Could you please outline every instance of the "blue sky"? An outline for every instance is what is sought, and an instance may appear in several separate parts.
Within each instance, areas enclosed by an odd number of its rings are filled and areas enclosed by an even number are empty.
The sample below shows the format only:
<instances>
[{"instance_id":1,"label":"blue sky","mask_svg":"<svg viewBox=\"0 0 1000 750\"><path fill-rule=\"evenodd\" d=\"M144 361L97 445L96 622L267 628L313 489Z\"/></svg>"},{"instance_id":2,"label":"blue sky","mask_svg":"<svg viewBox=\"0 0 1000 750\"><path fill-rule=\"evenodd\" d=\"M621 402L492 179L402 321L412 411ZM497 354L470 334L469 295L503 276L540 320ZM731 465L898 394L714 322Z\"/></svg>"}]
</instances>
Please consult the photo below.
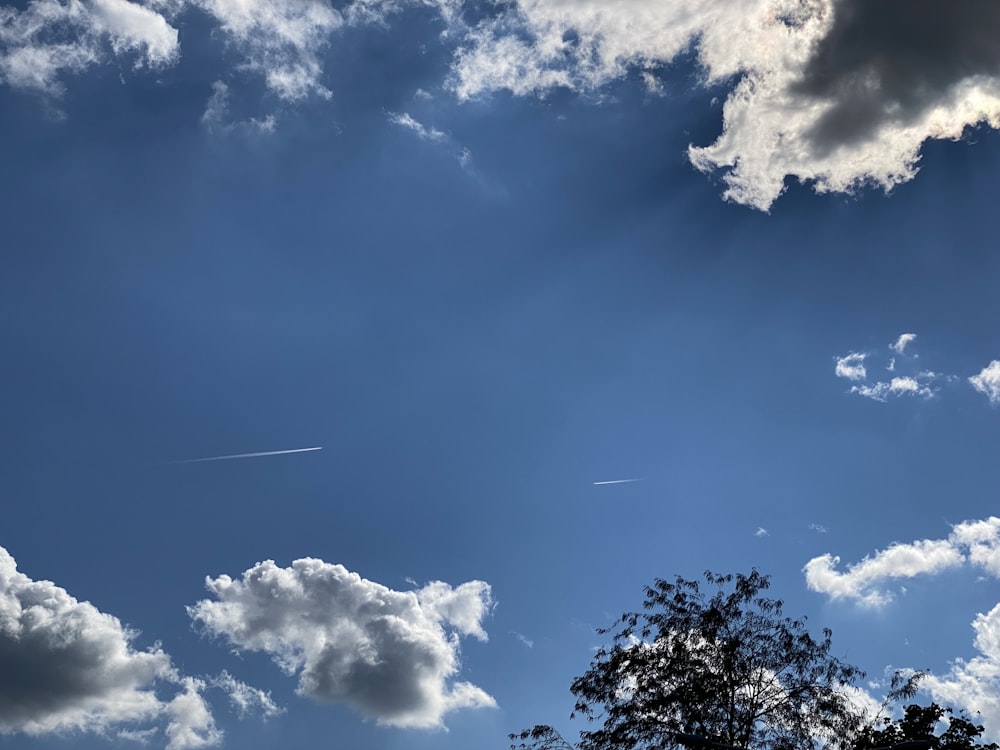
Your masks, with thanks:
<instances>
[{"instance_id":1,"label":"blue sky","mask_svg":"<svg viewBox=\"0 0 1000 750\"><path fill-rule=\"evenodd\" d=\"M0 226L0 400L4 509L0 561L0 748L237 747L503 748L507 733L544 721L572 735L570 682L588 666L599 628L638 604L654 577L762 569L790 613L834 630L835 651L879 680L888 666L932 670L924 697L977 710L1000 737L1000 526L996 506L1000 341L993 312L1000 262L993 248L1000 106L992 45L980 33L998 22L974 3L913 2L902 26L853 0L738 5L707 0L468 3L461 0L239 3L232 0L87 1L40 0L0 7ZM322 446L318 451L189 464L186 459ZM915 38L928 27L942 31L935 53L916 55Z\"/></svg>"}]
</instances>

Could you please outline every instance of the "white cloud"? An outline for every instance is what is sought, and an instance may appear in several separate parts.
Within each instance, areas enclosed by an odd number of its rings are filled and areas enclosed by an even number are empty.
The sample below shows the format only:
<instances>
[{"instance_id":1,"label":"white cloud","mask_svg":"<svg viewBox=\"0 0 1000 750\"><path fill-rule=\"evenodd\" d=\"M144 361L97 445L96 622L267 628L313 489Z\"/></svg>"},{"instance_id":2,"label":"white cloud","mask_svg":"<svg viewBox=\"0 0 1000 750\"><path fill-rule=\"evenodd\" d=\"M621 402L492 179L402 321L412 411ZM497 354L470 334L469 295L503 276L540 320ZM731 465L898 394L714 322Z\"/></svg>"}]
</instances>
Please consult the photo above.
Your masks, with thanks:
<instances>
[{"instance_id":1,"label":"white cloud","mask_svg":"<svg viewBox=\"0 0 1000 750\"><path fill-rule=\"evenodd\" d=\"M211 681L212 686L223 690L228 696L232 705L240 717L244 718L253 714L259 714L266 718L277 716L285 711L271 699L270 693L254 687L236 679L225 670L219 676Z\"/></svg>"},{"instance_id":2,"label":"white cloud","mask_svg":"<svg viewBox=\"0 0 1000 750\"><path fill-rule=\"evenodd\" d=\"M495 706L495 701L478 686L453 680L459 670L459 636L487 639L481 624L492 604L489 585L477 580L454 587L436 581L416 591L399 592L367 580L341 566L314 559L300 559L285 569L268 560L246 570L239 581L224 575L205 582L215 600L203 600L188 608L189 613L208 633L223 637L238 649L267 652L287 674L299 674L298 693L320 701L344 701L380 723L404 727L440 727L445 714L458 708Z\"/></svg>"},{"instance_id":3,"label":"white cloud","mask_svg":"<svg viewBox=\"0 0 1000 750\"><path fill-rule=\"evenodd\" d=\"M845 378L853 381L864 380L867 376L867 372L864 364L867 354L853 352L845 356L836 359L835 374L839 377Z\"/></svg>"},{"instance_id":4,"label":"white cloud","mask_svg":"<svg viewBox=\"0 0 1000 750\"><path fill-rule=\"evenodd\" d=\"M416 120L408 113L395 113L389 112L388 117L389 121L394 124L414 132L420 139L440 142L447 140L447 135L443 132L432 127L427 127Z\"/></svg>"},{"instance_id":5,"label":"white cloud","mask_svg":"<svg viewBox=\"0 0 1000 750\"><path fill-rule=\"evenodd\" d=\"M955 376L929 370L918 370L914 367L917 355L907 356L898 362L893 356L889 358L884 370L895 373L902 369L910 369L910 373L901 373L883 381L867 382L868 374L866 363L872 355L866 353L853 352L843 357L836 358L835 373L838 377L845 378L856 383L847 392L884 403L891 398L908 396L928 399L936 395L940 390L942 381L946 383L954 381ZM907 348L916 338L916 334L904 333L888 348L900 355L904 354Z\"/></svg>"},{"instance_id":6,"label":"white cloud","mask_svg":"<svg viewBox=\"0 0 1000 750\"><path fill-rule=\"evenodd\" d=\"M978 374L967 379L974 389L986 396L993 406L1000 404L1000 360L994 360Z\"/></svg>"},{"instance_id":7,"label":"white cloud","mask_svg":"<svg viewBox=\"0 0 1000 750\"><path fill-rule=\"evenodd\" d=\"M136 66L158 67L174 62L179 52L178 33L162 15L147 7L123 0L93 0L89 3L75 2L63 3L56 0L35 0L22 9L0 5L0 81L16 88L30 89L57 96L62 89L59 79L63 73L77 73L106 59L109 51L117 54L136 53Z\"/></svg>"},{"instance_id":8,"label":"white cloud","mask_svg":"<svg viewBox=\"0 0 1000 750\"><path fill-rule=\"evenodd\" d=\"M894 544L851 566L843 573L836 570L841 558L827 554L811 559L804 568L809 589L828 595L832 599L853 599L868 605L882 605L892 600L892 594L881 587L886 581L936 573L943 570L969 564L985 569L989 573L1000 578L1000 518L991 517L985 520L965 522L955 525L947 538L939 540L921 540L905 544Z\"/></svg>"},{"instance_id":9,"label":"white cloud","mask_svg":"<svg viewBox=\"0 0 1000 750\"><path fill-rule=\"evenodd\" d=\"M167 719L168 750L184 750L216 744L221 737L200 695L201 683L178 675L166 653L158 645L140 652L131 645L138 634L122 626L118 619L100 611L88 602L80 602L50 581L35 581L17 570L13 557L0 546L0 733L46 734L73 731L105 733L117 728L124 738L143 739L155 734L158 722ZM182 691L166 703L157 697L156 685L181 685Z\"/></svg>"},{"instance_id":10,"label":"white cloud","mask_svg":"<svg viewBox=\"0 0 1000 750\"><path fill-rule=\"evenodd\" d=\"M890 345L890 348L898 354L903 354L908 344L914 341L918 337L913 333L902 333L894 343Z\"/></svg>"},{"instance_id":11,"label":"white cloud","mask_svg":"<svg viewBox=\"0 0 1000 750\"><path fill-rule=\"evenodd\" d=\"M534 645L534 641L530 639L526 636L518 632L514 631L510 631L512 635L526 647L532 649Z\"/></svg>"},{"instance_id":12,"label":"white cloud","mask_svg":"<svg viewBox=\"0 0 1000 750\"><path fill-rule=\"evenodd\" d=\"M1000 603L985 614L978 614L972 624L975 633L974 647L980 654L969 660L957 659L953 662L950 671L943 675L928 675L921 683L922 688L928 691L939 701L965 707L972 712L979 712L990 736L996 738L1000 733L997 728L1000 724Z\"/></svg>"},{"instance_id":13,"label":"white cloud","mask_svg":"<svg viewBox=\"0 0 1000 750\"><path fill-rule=\"evenodd\" d=\"M931 384L938 374L933 373L922 373L915 377L911 376L894 377L888 382L882 381L871 384L857 385L852 387L850 392L878 401L885 402L891 396L921 396L925 398L931 398L937 390Z\"/></svg>"},{"instance_id":14,"label":"white cloud","mask_svg":"<svg viewBox=\"0 0 1000 750\"><path fill-rule=\"evenodd\" d=\"M806 578L810 589L827 594L831 599L850 598L866 604L881 605L891 600L891 594L879 588L887 580L936 573L962 564L981 569L995 578L1000 578L1000 517L956 524L946 539L893 545L841 573L834 570L840 559L829 555L813 558L805 567ZM998 603L986 614L979 613L971 624L975 632L974 647L979 654L969 660L955 659L949 671L941 675L929 674L919 684L937 701L962 707L973 713L980 712L990 738L1000 740L1000 607Z\"/></svg>"},{"instance_id":15,"label":"white cloud","mask_svg":"<svg viewBox=\"0 0 1000 750\"><path fill-rule=\"evenodd\" d=\"M243 68L262 74L269 89L284 101L299 101L313 94L328 99L332 94L321 82L323 72L321 54L329 44L330 35L344 24L342 16L327 0L275 0L271 2L251 2L247 0L190 0L191 4L209 14L216 20L230 44L245 58Z\"/></svg>"},{"instance_id":16,"label":"white cloud","mask_svg":"<svg viewBox=\"0 0 1000 750\"><path fill-rule=\"evenodd\" d=\"M201 694L205 686L205 682L188 676L181 681L184 689L165 706L165 713L170 718L165 731L168 739L166 750L186 750L192 748L202 748L218 745L222 739L222 732L217 729L211 713Z\"/></svg>"},{"instance_id":17,"label":"white cloud","mask_svg":"<svg viewBox=\"0 0 1000 750\"><path fill-rule=\"evenodd\" d=\"M754 533L754 537L755 536L759 538L770 536L768 530L763 527L758 527Z\"/></svg>"},{"instance_id":18,"label":"white cloud","mask_svg":"<svg viewBox=\"0 0 1000 750\"><path fill-rule=\"evenodd\" d=\"M633 71L645 71L694 50L707 85L734 83L723 109L723 132L713 145L689 148L690 161L703 172L722 172L726 198L766 211L783 190L788 176L811 183L818 192L849 192L866 183L888 189L915 176L920 148L925 139L959 139L967 127L979 124L1000 125L1000 81L995 74L1000 45L994 44L1000 13L972 2L943 3L927 0L916 3L871 3L866 0L754 0L739 3L715 0L515 0L498 16L481 23L465 40L456 56L450 85L461 100L501 89L520 95L543 94L556 87L590 92ZM921 39L932 34L942 41L933 56L926 55ZM905 14L906 25L895 20Z\"/></svg>"},{"instance_id":19,"label":"white cloud","mask_svg":"<svg viewBox=\"0 0 1000 750\"><path fill-rule=\"evenodd\" d=\"M212 85L212 93L207 102L201 120L202 125L210 132L221 134L229 134L236 133L265 135L274 133L277 125L277 119L273 114L260 119L254 117L244 121L235 121L231 119L229 110L230 92L229 86L224 81L215 81Z\"/></svg>"},{"instance_id":20,"label":"white cloud","mask_svg":"<svg viewBox=\"0 0 1000 750\"><path fill-rule=\"evenodd\" d=\"M854 599L866 605L875 606L883 605L892 599L892 594L878 587L888 580L935 573L941 570L962 565L964 561L964 555L947 540L924 540L906 544L895 544L871 557L851 566L843 573L836 570L841 558L826 553L810 560L804 568L807 584L811 590L827 594L832 599Z\"/></svg>"}]
</instances>

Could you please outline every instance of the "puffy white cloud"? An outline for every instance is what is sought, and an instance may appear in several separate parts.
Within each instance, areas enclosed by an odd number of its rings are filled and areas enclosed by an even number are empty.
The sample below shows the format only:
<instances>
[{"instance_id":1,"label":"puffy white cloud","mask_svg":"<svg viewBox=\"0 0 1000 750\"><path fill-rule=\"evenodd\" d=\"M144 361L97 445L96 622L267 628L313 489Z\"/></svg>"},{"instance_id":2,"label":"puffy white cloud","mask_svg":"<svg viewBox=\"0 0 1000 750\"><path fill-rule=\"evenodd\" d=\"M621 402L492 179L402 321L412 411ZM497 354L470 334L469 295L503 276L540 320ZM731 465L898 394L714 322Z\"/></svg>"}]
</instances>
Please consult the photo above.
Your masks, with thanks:
<instances>
[{"instance_id":1,"label":"puffy white cloud","mask_svg":"<svg viewBox=\"0 0 1000 750\"><path fill-rule=\"evenodd\" d=\"M916 175L920 148L925 139L959 139L967 127L979 124L1000 125L1000 42L1000 11L972 0L943 3L938 0L752 0L736 3L720 0L515 0L501 14L480 24L466 39L456 57L450 86L461 99L504 88L516 95L542 94L555 87L591 91L634 70L647 71L694 50L707 85L734 83L723 109L723 132L713 145L689 148L691 163L705 172L722 171L728 199L767 211L784 189L788 176L811 183L818 192L848 192L868 183L888 189ZM923 39L936 38L935 55L926 55Z\"/></svg>"},{"instance_id":2,"label":"puffy white cloud","mask_svg":"<svg viewBox=\"0 0 1000 750\"><path fill-rule=\"evenodd\" d=\"M804 570L809 588L826 594L832 599L852 599L867 605L883 605L892 599L892 595L879 587L889 580L935 573L962 565L979 568L995 578L1000 578L1000 517L990 518L956 524L946 539L917 541L910 544L895 544L841 573L835 570L840 558L828 554L809 560ZM978 613L972 624L975 634L974 646L978 655L969 660L955 659L947 673L941 675L929 674L921 683L921 688L930 692L935 700L982 713L982 719L992 740L1000 739L1000 651L1000 603L986 614Z\"/></svg>"},{"instance_id":3,"label":"puffy white cloud","mask_svg":"<svg viewBox=\"0 0 1000 750\"><path fill-rule=\"evenodd\" d=\"M898 354L903 354L908 344L912 343L917 337L915 333L902 333L893 344L890 344L890 348Z\"/></svg>"},{"instance_id":4,"label":"puffy white cloud","mask_svg":"<svg viewBox=\"0 0 1000 750\"><path fill-rule=\"evenodd\" d=\"M61 2L57 0L36 0L22 9L0 5L0 81L17 88L31 89L54 95L61 91L60 74L78 72L107 58L109 49L116 54L133 53L137 55L136 65L159 67L173 62L179 53L178 33L161 14L148 7L124 0L101 0Z\"/></svg>"},{"instance_id":5,"label":"puffy white cloud","mask_svg":"<svg viewBox=\"0 0 1000 750\"><path fill-rule=\"evenodd\" d=\"M0 733L22 733L33 735L70 731L107 732L116 728L123 737L147 738L158 731L158 723L167 719L168 750L182 750L216 744L221 737L200 694L202 683L179 675L159 645L140 652L131 645L137 634L123 626L118 619L85 602L81 602L50 581L35 581L18 571L13 557L0 546ZM178 684L183 690L166 702L157 697L156 686Z\"/></svg>"},{"instance_id":6,"label":"puffy white cloud","mask_svg":"<svg viewBox=\"0 0 1000 750\"><path fill-rule=\"evenodd\" d=\"M380 723L404 727L439 727L445 714L458 708L495 706L493 698L471 683L452 681L459 670L459 637L468 635L486 640L482 623L492 604L489 584L474 580L454 588L438 581L416 591L400 592L360 577L341 566L314 559L299 559L285 569L268 560L246 570L239 581L223 575L205 582L214 599L203 600L188 608L190 616L209 633L222 637L238 649L267 652L288 675L299 674L298 693L320 701L344 701Z\"/></svg>"},{"instance_id":7,"label":"puffy white cloud","mask_svg":"<svg viewBox=\"0 0 1000 750\"><path fill-rule=\"evenodd\" d=\"M920 540L905 544L894 544L851 566L843 573L835 570L841 559L828 553L812 559L804 567L808 588L826 594L832 599L854 599L869 605L880 605L892 600L892 594L878 587L889 580L936 573L946 569L969 564L979 567L1000 579L1000 518L990 517L986 520L965 522L953 526L951 534L944 540Z\"/></svg>"},{"instance_id":8,"label":"puffy white cloud","mask_svg":"<svg viewBox=\"0 0 1000 750\"><path fill-rule=\"evenodd\" d=\"M867 356L866 354L853 352L845 356L836 359L835 372L836 376L855 381L860 380L864 380L867 376L866 368L864 363Z\"/></svg>"},{"instance_id":9,"label":"puffy white cloud","mask_svg":"<svg viewBox=\"0 0 1000 750\"><path fill-rule=\"evenodd\" d=\"M950 671L943 675L930 674L921 683L921 687L931 693L937 701L964 707L971 712L978 712L982 715L977 718L983 722L989 737L995 740L1000 734L996 728L1000 723L1000 603L985 614L978 614L972 624L975 633L974 647L980 653L968 661L958 658L953 662Z\"/></svg>"},{"instance_id":10,"label":"puffy white cloud","mask_svg":"<svg viewBox=\"0 0 1000 750\"><path fill-rule=\"evenodd\" d=\"M993 360L981 372L967 379L975 390L985 395L989 400L992 405L1000 404L1000 360Z\"/></svg>"},{"instance_id":11,"label":"puffy white cloud","mask_svg":"<svg viewBox=\"0 0 1000 750\"><path fill-rule=\"evenodd\" d=\"M856 564L852 565L843 573L836 570L841 558L828 554L811 559L804 568L808 587L812 590L826 594L832 599L850 598L867 605L876 606L884 604L892 599L891 594L878 587L889 579L910 578L918 575L935 573L945 569L962 565L965 559L961 551L954 546L950 540L922 540L907 544L895 544Z\"/></svg>"},{"instance_id":12,"label":"puffy white cloud","mask_svg":"<svg viewBox=\"0 0 1000 750\"><path fill-rule=\"evenodd\" d=\"M165 707L165 712L169 720L165 730L168 741L165 750L186 750L192 748L202 748L218 745L222 739L222 732L217 729L209 708L201 694L206 684L201 680L188 677L181 680L184 690L173 698Z\"/></svg>"},{"instance_id":13,"label":"puffy white cloud","mask_svg":"<svg viewBox=\"0 0 1000 750\"><path fill-rule=\"evenodd\" d=\"M845 378L855 382L848 392L876 401L885 402L891 398L904 396L930 398L936 395L941 389L941 384L955 381L955 376L929 370L917 370L914 365L918 355L907 355L898 362L891 356L884 369L895 374L901 370L910 370L909 374L901 373L883 381L867 382L868 372L866 363L872 355L868 353L852 352L845 356L836 358L835 373L838 377ZM889 344L889 349L900 355L904 355L908 346L917 338L916 334L904 333L899 336L895 342Z\"/></svg>"}]
</instances>

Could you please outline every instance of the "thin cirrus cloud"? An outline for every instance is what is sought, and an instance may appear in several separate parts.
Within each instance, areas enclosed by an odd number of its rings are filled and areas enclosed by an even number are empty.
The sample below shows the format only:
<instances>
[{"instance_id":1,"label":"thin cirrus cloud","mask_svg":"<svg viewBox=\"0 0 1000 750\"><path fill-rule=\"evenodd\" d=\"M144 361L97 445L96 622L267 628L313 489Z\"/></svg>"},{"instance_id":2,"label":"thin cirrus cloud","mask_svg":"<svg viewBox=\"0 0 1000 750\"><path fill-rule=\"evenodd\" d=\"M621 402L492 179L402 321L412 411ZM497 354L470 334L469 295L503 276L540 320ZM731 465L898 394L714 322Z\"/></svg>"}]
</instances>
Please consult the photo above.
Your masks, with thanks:
<instances>
[{"instance_id":1,"label":"thin cirrus cloud","mask_svg":"<svg viewBox=\"0 0 1000 750\"><path fill-rule=\"evenodd\" d=\"M590 93L633 74L659 91L658 69L693 52L703 85L730 87L722 112L722 134L711 144L691 144L688 157L700 171L722 176L725 198L766 212L794 178L821 192L851 192L869 184L887 190L917 175L921 146L929 139L959 139L973 127L1000 128L1000 7L983 0L882 0L753 0L736 4L725 0L522 0L496 4L457 0L355 0L338 10L327 0L279 0L263 4L230 0L99 0L65 5L54 0L40 0L21 9L0 7L0 78L9 85L58 95L64 77L120 55L131 55L140 68L172 64L180 53L177 29L193 11L205 15L219 30L217 37L240 60L233 71L260 75L270 92L286 103L332 96L323 82L327 51L340 35L362 25L383 24L408 7L439 13L446 31L434 39L454 55L445 85L460 102L504 90L515 96L544 96L559 88ZM935 55L926 54L924 39L935 38Z\"/></svg>"},{"instance_id":2,"label":"thin cirrus cloud","mask_svg":"<svg viewBox=\"0 0 1000 750\"><path fill-rule=\"evenodd\" d=\"M0 546L0 734L19 733L34 736L80 732L107 734L146 741L162 732L167 750L186 750L218 744L223 737L202 694L206 687L204 680L182 676L172 664L169 656L157 645L141 652L132 646L137 633L123 626L117 618L77 599L50 581L34 580L17 570L15 559ZM173 698L159 698L158 691L173 690Z\"/></svg>"},{"instance_id":3,"label":"thin cirrus cloud","mask_svg":"<svg viewBox=\"0 0 1000 750\"><path fill-rule=\"evenodd\" d=\"M885 607L895 598L886 585L894 581L932 575L951 569L966 567L976 568L996 579L1000 579L1000 518L992 516L986 519L955 524L946 539L928 539L890 546L841 571L836 570L841 560L830 553L811 559L804 568L807 585L812 590L825 594L832 600L851 600L870 607ZM1000 603L987 612L977 614L973 620L975 657L969 659L955 658L946 674L929 674L920 684L938 700L981 713L986 726L995 728L1000 722ZM1000 735L993 729L993 740Z\"/></svg>"},{"instance_id":4,"label":"thin cirrus cloud","mask_svg":"<svg viewBox=\"0 0 1000 750\"><path fill-rule=\"evenodd\" d=\"M187 608L190 616L208 634L222 638L239 650L265 652L287 675L298 675L298 694L323 702L343 702L381 724L403 727L433 728L443 726L443 716L456 709L494 707L495 700L475 684L453 680L460 670L458 648L461 635L487 640L481 623L492 608L490 585L477 580L454 587L435 581L415 591L398 592L335 565L316 559L299 559L285 569L268 560L253 566L235 580L226 575L205 580L212 597Z\"/></svg>"}]
</instances>

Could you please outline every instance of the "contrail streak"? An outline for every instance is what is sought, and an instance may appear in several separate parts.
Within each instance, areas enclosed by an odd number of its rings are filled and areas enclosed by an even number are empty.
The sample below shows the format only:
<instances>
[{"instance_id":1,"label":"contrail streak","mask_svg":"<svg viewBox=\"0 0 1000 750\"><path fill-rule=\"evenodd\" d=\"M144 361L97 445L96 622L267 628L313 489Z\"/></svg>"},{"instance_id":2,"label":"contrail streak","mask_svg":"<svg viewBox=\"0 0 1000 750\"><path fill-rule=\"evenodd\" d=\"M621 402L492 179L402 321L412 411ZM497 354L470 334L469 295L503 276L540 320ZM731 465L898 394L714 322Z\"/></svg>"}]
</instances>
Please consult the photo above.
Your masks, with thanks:
<instances>
[{"instance_id":1,"label":"contrail streak","mask_svg":"<svg viewBox=\"0 0 1000 750\"><path fill-rule=\"evenodd\" d=\"M181 460L170 462L176 464L182 464L248 458L281 455L315 451L322 450L322 446L313 447L268 451L246 453Z\"/></svg>"},{"instance_id":2,"label":"contrail streak","mask_svg":"<svg viewBox=\"0 0 1000 750\"><path fill-rule=\"evenodd\" d=\"M632 478L628 479L624 479L612 480L593 482L593 485L597 486L600 485L609 485L616 484L638 482L645 480L642 478Z\"/></svg>"}]
</instances>

